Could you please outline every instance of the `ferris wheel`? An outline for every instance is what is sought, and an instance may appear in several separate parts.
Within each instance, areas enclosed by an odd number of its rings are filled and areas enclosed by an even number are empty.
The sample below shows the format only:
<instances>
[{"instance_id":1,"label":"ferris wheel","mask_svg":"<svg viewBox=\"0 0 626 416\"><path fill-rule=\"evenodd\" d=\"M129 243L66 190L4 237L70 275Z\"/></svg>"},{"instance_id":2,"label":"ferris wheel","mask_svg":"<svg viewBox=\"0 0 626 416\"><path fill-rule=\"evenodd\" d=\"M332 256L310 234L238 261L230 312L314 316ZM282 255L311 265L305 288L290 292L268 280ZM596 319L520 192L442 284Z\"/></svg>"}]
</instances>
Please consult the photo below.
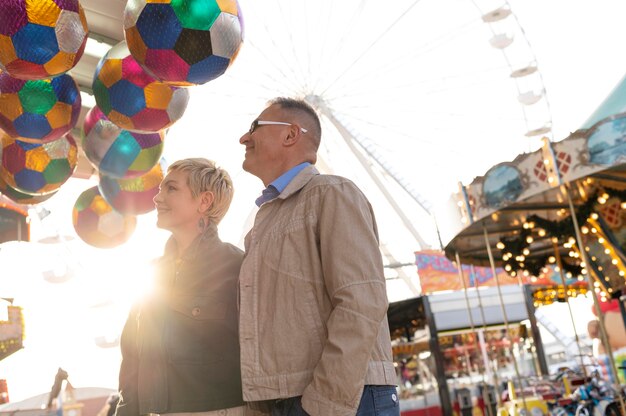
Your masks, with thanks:
<instances>
[{"instance_id":1,"label":"ferris wheel","mask_svg":"<svg viewBox=\"0 0 626 416\"><path fill-rule=\"evenodd\" d=\"M457 182L481 174L492 165L537 147L541 136L550 135L551 115L540 70L524 31L508 2L485 0L398 0L391 5L361 0L334 1L240 0L244 16L245 42L237 60L225 75L203 87L192 100L185 116L171 131L172 142L184 143L182 130L200 117L207 120L204 130L208 136L220 141L219 147L208 141L202 147L221 158L233 153L239 158L241 152L235 140L222 143L221 137L240 137L243 129L262 109L268 99L281 95L303 97L320 112L324 134L318 162L322 170L346 176L355 181L372 201L377 215L383 245L387 247L389 263L407 263L414 250L439 246L435 218L438 205L456 190ZM239 186L247 180L238 160L230 167ZM394 257L394 245L401 245L406 254Z\"/></svg>"}]
</instances>

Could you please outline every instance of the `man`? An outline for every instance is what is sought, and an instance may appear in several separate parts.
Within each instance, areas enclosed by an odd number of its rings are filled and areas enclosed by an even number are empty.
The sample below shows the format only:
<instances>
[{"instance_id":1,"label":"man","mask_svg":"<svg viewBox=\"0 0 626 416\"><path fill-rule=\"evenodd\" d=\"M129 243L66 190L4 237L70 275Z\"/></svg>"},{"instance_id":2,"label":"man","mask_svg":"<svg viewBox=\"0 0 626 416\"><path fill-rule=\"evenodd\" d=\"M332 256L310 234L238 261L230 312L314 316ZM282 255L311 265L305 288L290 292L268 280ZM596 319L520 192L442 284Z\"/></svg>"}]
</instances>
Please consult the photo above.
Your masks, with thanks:
<instances>
[{"instance_id":1,"label":"man","mask_svg":"<svg viewBox=\"0 0 626 416\"><path fill-rule=\"evenodd\" d=\"M246 251L240 274L240 335L242 380L244 400L269 405L274 416L309 415L317 416L344 415L399 415L399 405L395 387L396 377L392 361L389 330L386 315L388 303L375 219L369 202L353 183L342 177L319 174L314 165L321 136L321 126L316 113L306 102L287 98L278 98L271 101L239 141L246 147L243 168L263 181L266 188L256 202L260 207L253 227L244 240Z\"/></svg>"}]
</instances>

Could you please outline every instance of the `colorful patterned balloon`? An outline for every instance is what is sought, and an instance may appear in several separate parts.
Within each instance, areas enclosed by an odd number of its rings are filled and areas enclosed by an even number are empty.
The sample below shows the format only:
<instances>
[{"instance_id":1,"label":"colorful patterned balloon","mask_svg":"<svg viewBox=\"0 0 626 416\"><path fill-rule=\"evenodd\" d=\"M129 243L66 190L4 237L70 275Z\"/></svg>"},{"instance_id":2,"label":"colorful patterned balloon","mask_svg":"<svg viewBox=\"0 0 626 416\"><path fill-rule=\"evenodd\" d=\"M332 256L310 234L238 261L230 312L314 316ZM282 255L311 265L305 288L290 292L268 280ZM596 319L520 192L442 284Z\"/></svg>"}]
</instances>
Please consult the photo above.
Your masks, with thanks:
<instances>
[{"instance_id":1,"label":"colorful patterned balloon","mask_svg":"<svg viewBox=\"0 0 626 416\"><path fill-rule=\"evenodd\" d=\"M16 79L3 72L0 76L0 128L13 138L34 143L43 143L57 139L69 132L77 122L81 106L81 97L76 83L70 75L65 74L52 79L27 81Z\"/></svg>"},{"instance_id":2,"label":"colorful patterned balloon","mask_svg":"<svg viewBox=\"0 0 626 416\"><path fill-rule=\"evenodd\" d=\"M164 173L166 170L165 162L161 159L161 163L157 164L147 173L137 178L127 179L116 179L100 174L99 190L101 194L112 207L123 214L130 215L140 215L154 210L155 206L153 200L159 190L159 186L164 177Z\"/></svg>"},{"instance_id":3,"label":"colorful patterned balloon","mask_svg":"<svg viewBox=\"0 0 626 416\"><path fill-rule=\"evenodd\" d=\"M241 12L236 0L128 0L124 15L125 36L132 55L147 71L158 79L173 85L188 86L203 84L222 75L235 59L243 42L243 24Z\"/></svg>"},{"instance_id":4,"label":"colorful patterned balloon","mask_svg":"<svg viewBox=\"0 0 626 416\"><path fill-rule=\"evenodd\" d=\"M187 89L174 87L159 81L147 74L130 54L127 47L126 42L122 41L112 48L100 61L95 72L93 84L94 95L98 106L108 119L123 129L140 132L157 132L170 126L182 116L186 108L189 98L189 93Z\"/></svg>"},{"instance_id":5,"label":"colorful patterned balloon","mask_svg":"<svg viewBox=\"0 0 626 416\"><path fill-rule=\"evenodd\" d=\"M77 234L82 240L88 244L98 248L110 248L115 247L127 241L134 231L136 226L136 217L132 216L126 216L113 209L100 194L97 185L83 192L78 198L74 205L72 213L73 226Z\"/></svg>"},{"instance_id":6,"label":"colorful patterned balloon","mask_svg":"<svg viewBox=\"0 0 626 416\"><path fill-rule=\"evenodd\" d=\"M16 203L23 205L33 205L38 204L45 201L49 199L56 194L57 190L52 192L44 195L32 195L26 194L16 190L7 184L0 175L0 195L5 197Z\"/></svg>"},{"instance_id":7,"label":"colorful patterned balloon","mask_svg":"<svg viewBox=\"0 0 626 416\"><path fill-rule=\"evenodd\" d=\"M87 39L88 29L84 11L77 0L0 0L0 68L9 73L12 77L27 80L43 79L60 75L75 66L82 56Z\"/></svg>"},{"instance_id":8,"label":"colorful patterned balloon","mask_svg":"<svg viewBox=\"0 0 626 416\"><path fill-rule=\"evenodd\" d=\"M158 163L163 151L163 142L165 135L165 131L143 134L122 129L106 118L97 105L87 113L83 126L83 136L82 147L88 159L101 174L114 178L132 178L140 176L146 173Z\"/></svg>"},{"instance_id":9,"label":"colorful patterned balloon","mask_svg":"<svg viewBox=\"0 0 626 416\"><path fill-rule=\"evenodd\" d=\"M7 184L18 191L32 195L42 195L54 192L69 179L75 170L77 162L77 145L70 133L54 141L41 144L29 143L14 139L7 135L0 135L3 150L2 155L2 162L0 170L0 175Z\"/></svg>"}]
</instances>

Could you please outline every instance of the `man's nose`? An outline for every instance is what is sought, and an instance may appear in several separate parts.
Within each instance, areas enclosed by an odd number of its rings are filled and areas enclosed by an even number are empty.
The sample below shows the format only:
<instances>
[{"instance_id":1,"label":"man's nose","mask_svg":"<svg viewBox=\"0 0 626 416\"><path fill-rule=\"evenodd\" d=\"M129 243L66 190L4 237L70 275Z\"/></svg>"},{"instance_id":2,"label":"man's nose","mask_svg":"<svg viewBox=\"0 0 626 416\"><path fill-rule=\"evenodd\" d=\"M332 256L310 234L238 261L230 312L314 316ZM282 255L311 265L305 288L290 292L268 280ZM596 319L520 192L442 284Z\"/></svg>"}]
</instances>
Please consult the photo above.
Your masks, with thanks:
<instances>
[{"instance_id":1,"label":"man's nose","mask_svg":"<svg viewBox=\"0 0 626 416\"><path fill-rule=\"evenodd\" d=\"M249 133L247 132L240 137L239 142L239 143L243 145L244 144L249 140Z\"/></svg>"}]
</instances>

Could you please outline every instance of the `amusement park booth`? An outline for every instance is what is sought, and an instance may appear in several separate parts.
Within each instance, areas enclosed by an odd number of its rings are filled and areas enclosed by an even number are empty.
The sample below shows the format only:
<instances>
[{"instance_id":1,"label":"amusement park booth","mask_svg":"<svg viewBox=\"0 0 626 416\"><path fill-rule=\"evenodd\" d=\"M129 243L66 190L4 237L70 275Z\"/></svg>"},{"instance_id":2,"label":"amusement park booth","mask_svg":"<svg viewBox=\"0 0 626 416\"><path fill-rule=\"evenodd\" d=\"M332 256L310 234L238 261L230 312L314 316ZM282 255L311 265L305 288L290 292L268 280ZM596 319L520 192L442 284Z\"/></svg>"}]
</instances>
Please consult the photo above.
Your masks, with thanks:
<instances>
[{"instance_id":1,"label":"amusement park booth","mask_svg":"<svg viewBox=\"0 0 626 416\"><path fill-rule=\"evenodd\" d=\"M476 290L440 292L392 303L388 311L395 365L397 370L402 416L428 416L462 414L463 409L470 410L476 414L487 415L487 405L494 409L497 402L498 386L513 376L514 364L528 376L536 376L545 372L546 364L540 336L533 313L532 290L524 286L508 285L502 287L502 297L505 301L508 321L508 332L503 318L499 295L494 287L487 287Z\"/></svg>"}]
</instances>

